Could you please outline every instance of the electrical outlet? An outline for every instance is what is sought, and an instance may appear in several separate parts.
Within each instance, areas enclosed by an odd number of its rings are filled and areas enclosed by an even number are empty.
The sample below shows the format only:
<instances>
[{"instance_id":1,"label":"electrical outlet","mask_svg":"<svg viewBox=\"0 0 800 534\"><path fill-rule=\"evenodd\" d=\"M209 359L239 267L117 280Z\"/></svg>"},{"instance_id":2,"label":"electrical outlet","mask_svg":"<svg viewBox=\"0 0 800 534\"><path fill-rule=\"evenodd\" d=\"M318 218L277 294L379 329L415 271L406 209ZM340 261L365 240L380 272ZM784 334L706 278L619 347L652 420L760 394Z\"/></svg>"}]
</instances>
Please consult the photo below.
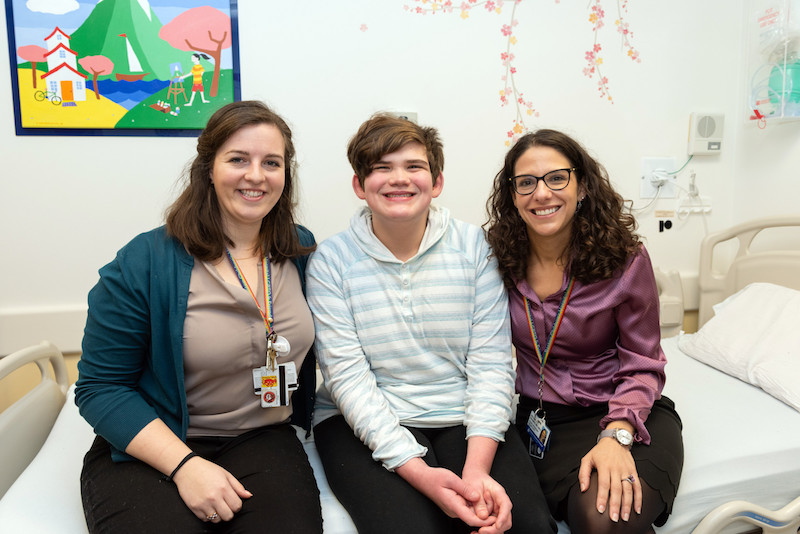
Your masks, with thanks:
<instances>
[{"instance_id":1,"label":"electrical outlet","mask_svg":"<svg viewBox=\"0 0 800 534\"><path fill-rule=\"evenodd\" d=\"M659 198L676 198L675 183L676 185L676 178L674 174L668 174L677 170L675 158L667 157L660 158L642 158L642 171L640 179L640 198L655 198L657 193ZM658 180L664 180L659 191Z\"/></svg>"}]
</instances>

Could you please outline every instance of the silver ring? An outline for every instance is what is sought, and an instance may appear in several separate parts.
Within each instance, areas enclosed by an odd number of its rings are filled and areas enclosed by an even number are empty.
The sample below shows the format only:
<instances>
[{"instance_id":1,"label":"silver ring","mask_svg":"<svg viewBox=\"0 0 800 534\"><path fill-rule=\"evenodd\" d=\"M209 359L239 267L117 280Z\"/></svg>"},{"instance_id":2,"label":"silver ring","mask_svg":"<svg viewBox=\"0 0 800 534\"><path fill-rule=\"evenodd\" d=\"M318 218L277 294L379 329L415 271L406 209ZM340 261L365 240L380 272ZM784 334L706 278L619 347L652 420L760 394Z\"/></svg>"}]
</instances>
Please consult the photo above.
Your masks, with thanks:
<instances>
[{"instance_id":1,"label":"silver ring","mask_svg":"<svg viewBox=\"0 0 800 534\"><path fill-rule=\"evenodd\" d=\"M217 513L215 511L214 513L206 517L206 520L209 521L213 521L213 520L218 518L219 517Z\"/></svg>"},{"instance_id":2,"label":"silver ring","mask_svg":"<svg viewBox=\"0 0 800 534\"><path fill-rule=\"evenodd\" d=\"M635 478L634 478L633 474L632 474L627 477L620 480L623 482L625 482L626 481L632 484L635 482Z\"/></svg>"}]
</instances>

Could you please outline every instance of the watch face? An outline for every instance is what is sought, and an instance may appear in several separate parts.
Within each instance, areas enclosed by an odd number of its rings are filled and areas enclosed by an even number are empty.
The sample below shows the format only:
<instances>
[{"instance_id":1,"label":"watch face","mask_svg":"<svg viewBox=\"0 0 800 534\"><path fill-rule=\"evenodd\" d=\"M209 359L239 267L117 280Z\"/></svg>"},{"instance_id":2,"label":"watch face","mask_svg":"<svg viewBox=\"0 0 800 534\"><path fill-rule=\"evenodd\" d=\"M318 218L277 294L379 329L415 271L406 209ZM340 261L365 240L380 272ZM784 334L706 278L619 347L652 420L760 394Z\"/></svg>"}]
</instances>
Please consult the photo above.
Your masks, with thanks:
<instances>
[{"instance_id":1,"label":"watch face","mask_svg":"<svg viewBox=\"0 0 800 534\"><path fill-rule=\"evenodd\" d=\"M627 446L632 443L633 439L632 435L626 430L622 429L617 429L615 433L615 437L620 444Z\"/></svg>"}]
</instances>

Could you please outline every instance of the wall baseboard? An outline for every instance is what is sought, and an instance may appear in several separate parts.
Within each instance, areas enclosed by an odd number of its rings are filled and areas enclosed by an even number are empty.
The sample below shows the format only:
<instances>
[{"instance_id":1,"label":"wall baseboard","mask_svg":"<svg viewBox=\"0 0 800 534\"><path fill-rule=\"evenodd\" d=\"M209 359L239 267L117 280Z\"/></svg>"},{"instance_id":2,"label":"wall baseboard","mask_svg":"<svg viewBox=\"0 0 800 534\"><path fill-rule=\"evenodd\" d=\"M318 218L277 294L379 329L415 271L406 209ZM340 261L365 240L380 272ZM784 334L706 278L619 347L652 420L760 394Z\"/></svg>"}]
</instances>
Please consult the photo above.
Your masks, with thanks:
<instances>
[{"instance_id":1,"label":"wall baseboard","mask_svg":"<svg viewBox=\"0 0 800 534\"><path fill-rule=\"evenodd\" d=\"M69 308L46 309L18 311L12 310L0 310L0 355L5 355L45 340L52 342L64 353L81 352L81 343L87 315L86 307Z\"/></svg>"}]
</instances>

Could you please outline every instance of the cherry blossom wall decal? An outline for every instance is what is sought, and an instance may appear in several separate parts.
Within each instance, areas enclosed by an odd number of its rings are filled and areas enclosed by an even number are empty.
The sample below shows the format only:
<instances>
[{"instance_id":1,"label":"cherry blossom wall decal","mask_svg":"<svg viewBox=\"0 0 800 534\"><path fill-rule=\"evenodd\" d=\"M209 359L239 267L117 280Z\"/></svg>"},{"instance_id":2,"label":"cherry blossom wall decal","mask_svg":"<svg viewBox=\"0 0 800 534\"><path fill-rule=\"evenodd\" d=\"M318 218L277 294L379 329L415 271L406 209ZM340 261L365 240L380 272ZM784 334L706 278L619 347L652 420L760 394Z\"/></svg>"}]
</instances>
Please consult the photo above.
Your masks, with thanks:
<instances>
[{"instance_id":1,"label":"cherry blossom wall decal","mask_svg":"<svg viewBox=\"0 0 800 534\"><path fill-rule=\"evenodd\" d=\"M506 39L505 50L500 53L503 86L499 93L501 108L513 104L515 112L512 128L508 130L505 144L509 146L528 130L525 117L539 117L539 111L534 107L533 100L526 96L517 83L516 75L518 71L515 61L514 47L520 42L518 38L519 20L515 17L517 6L526 0L465 0L461 2L428 0L413 0L414 4L404 6L405 10L419 15L459 13L461 19L468 20L472 11L480 8L490 13L501 15L506 4L511 4L510 13L505 24L501 25L500 32ZM589 0L588 8L593 40L591 48L585 52L583 73L587 78L597 80L598 95L612 104L613 100L609 88L609 81L602 71L604 60L602 55L603 45L600 40L600 31L605 25L606 14L603 5L603 0ZM635 63L641 63L640 53L632 44L633 33L626 19L629 0L616 0L617 18L614 23L621 40L622 51ZM556 5L561 0L555 0Z\"/></svg>"}]
</instances>

